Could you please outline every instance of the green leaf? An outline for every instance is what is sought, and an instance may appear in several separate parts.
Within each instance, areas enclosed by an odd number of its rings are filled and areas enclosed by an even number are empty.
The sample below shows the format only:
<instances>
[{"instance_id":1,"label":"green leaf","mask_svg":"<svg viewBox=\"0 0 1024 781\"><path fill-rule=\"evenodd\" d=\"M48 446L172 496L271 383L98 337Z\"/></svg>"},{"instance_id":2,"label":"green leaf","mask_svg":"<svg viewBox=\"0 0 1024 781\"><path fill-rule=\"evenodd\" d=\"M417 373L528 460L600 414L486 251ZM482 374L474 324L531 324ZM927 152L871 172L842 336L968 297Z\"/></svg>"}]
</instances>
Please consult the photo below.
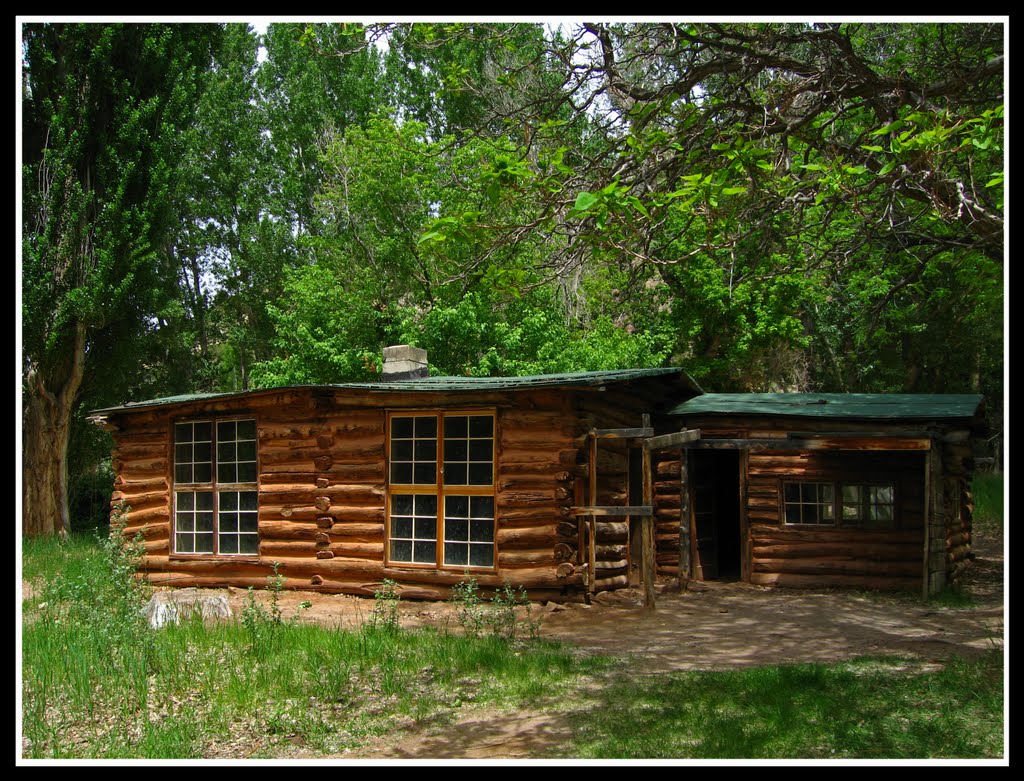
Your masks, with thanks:
<instances>
[{"instance_id":1,"label":"green leaf","mask_svg":"<svg viewBox=\"0 0 1024 781\"><path fill-rule=\"evenodd\" d=\"M879 175L882 176L886 175L896 167L897 163L896 161L888 161L879 171Z\"/></svg>"},{"instance_id":2,"label":"green leaf","mask_svg":"<svg viewBox=\"0 0 1024 781\"><path fill-rule=\"evenodd\" d=\"M585 191L579 193L572 210L579 212L585 212L593 206L599 201L599 197L593 193Z\"/></svg>"}]
</instances>

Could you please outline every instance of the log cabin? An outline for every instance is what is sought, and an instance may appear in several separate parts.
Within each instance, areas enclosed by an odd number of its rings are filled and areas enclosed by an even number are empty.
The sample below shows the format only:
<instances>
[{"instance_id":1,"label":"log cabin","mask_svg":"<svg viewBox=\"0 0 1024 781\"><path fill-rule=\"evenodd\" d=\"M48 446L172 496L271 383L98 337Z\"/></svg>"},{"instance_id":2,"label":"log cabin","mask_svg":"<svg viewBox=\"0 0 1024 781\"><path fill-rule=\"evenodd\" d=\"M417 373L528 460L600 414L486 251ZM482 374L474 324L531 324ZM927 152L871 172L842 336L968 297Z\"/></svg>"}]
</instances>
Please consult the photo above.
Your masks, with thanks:
<instances>
[{"instance_id":1,"label":"log cabin","mask_svg":"<svg viewBox=\"0 0 1024 781\"><path fill-rule=\"evenodd\" d=\"M732 576L756 584L786 586L848 586L866 588L917 589L926 597L959 580L970 555L972 524L972 439L983 432L981 395L930 394L708 393L683 401L670 411L684 430L698 429L701 436L664 455L656 468L659 475L682 475L663 489L667 499L655 512L682 525L678 541L684 578L708 580Z\"/></svg>"},{"instance_id":2,"label":"log cabin","mask_svg":"<svg viewBox=\"0 0 1024 781\"><path fill-rule=\"evenodd\" d=\"M930 594L959 577L971 548L970 439L980 426L980 397L841 394L707 394L679 368L607 371L520 377L430 377L424 351L403 346L386 349L382 381L186 395L131 403L92 412L91 420L112 433L115 480L111 506L125 513L125 535L144 539L140 575L155 585L265 587L276 568L288 588L372 596L386 578L398 584L401 598L447 599L452 586L472 576L484 592L506 585L525 588L533 599L588 600L598 592L637 585L653 607L655 581L736 578L763 585L916 588Z\"/></svg>"},{"instance_id":3,"label":"log cabin","mask_svg":"<svg viewBox=\"0 0 1024 781\"><path fill-rule=\"evenodd\" d=\"M383 381L187 395L133 403L92 412L92 421L113 433L114 503L125 513L125 535L142 535L145 551L139 570L154 585L265 587L276 566L288 588L372 596L386 578L398 584L402 598L444 599L453 585L473 576L483 592L507 585L525 588L534 599L584 599L597 592L643 582L652 594L656 575L652 500L643 496L644 438L675 425L664 412L702 389L679 368L557 374L529 377L429 377L424 350L386 347Z\"/></svg>"}]
</instances>

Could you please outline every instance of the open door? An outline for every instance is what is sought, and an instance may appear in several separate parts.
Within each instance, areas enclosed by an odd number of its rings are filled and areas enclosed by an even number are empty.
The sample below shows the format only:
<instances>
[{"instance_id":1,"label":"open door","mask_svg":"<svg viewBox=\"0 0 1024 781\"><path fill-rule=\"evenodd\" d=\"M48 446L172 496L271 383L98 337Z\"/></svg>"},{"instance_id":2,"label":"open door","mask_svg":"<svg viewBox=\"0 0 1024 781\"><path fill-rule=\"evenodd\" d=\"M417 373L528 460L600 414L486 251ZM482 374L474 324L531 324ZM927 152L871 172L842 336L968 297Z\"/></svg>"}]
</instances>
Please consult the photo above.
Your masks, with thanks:
<instances>
[{"instance_id":1,"label":"open door","mask_svg":"<svg viewBox=\"0 0 1024 781\"><path fill-rule=\"evenodd\" d=\"M691 500L693 508L693 576L699 580L739 580L741 569L739 489L739 452L730 450L690 450Z\"/></svg>"}]
</instances>

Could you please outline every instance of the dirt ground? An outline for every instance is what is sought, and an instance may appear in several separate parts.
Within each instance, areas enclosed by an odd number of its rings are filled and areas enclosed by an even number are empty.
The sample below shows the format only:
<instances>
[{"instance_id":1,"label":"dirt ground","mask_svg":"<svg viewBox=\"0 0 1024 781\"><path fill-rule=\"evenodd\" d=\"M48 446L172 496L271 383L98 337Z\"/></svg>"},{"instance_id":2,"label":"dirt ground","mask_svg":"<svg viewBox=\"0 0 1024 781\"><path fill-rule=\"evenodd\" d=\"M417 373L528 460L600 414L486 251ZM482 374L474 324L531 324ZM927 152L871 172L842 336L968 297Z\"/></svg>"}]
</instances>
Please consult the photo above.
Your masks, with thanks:
<instances>
[{"instance_id":1,"label":"dirt ground","mask_svg":"<svg viewBox=\"0 0 1024 781\"><path fill-rule=\"evenodd\" d=\"M977 539L967 583L974 605L960 608L925 603L911 596L832 589L800 590L763 587L740 583L698 583L681 593L671 593L671 585L661 586L654 611L643 609L641 592L629 589L598 596L593 604L550 604L532 609L532 618L541 618L540 637L571 642L583 651L634 656L636 670L649 674L773 664L839 661L865 655L899 655L937 666L952 656L968 657L1004 645L1003 539ZM390 740L338 758L404 759L511 759L537 756L543 749L566 741L570 734L563 715L548 709L504 713L489 709L468 709L457 724L433 731L428 726L412 731L398 731ZM302 600L313 604L301 613L301 619L349 628L358 627L371 614L372 599L294 591L281 597L285 617L293 614ZM457 625L451 604L431 602L401 602L400 613L402 627ZM242 608L245 591L228 588L229 601L236 612Z\"/></svg>"}]
</instances>

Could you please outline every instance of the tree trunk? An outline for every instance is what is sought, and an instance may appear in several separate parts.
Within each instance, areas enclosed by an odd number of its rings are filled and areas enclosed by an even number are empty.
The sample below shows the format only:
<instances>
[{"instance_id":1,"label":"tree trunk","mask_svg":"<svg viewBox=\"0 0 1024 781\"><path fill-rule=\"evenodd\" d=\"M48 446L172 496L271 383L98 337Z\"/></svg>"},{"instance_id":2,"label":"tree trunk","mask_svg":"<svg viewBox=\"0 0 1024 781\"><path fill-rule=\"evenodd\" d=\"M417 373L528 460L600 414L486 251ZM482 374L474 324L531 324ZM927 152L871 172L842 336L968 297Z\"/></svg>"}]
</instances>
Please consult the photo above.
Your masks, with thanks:
<instances>
[{"instance_id":1,"label":"tree trunk","mask_svg":"<svg viewBox=\"0 0 1024 781\"><path fill-rule=\"evenodd\" d=\"M31 368L26 379L27 402L24 418L23 441L23 484L22 533L27 537L57 534L66 535L70 529L68 497L67 457L72 414L84 371L85 345L85 325L77 324L71 351L61 367L50 376L44 376L36 365Z\"/></svg>"}]
</instances>

